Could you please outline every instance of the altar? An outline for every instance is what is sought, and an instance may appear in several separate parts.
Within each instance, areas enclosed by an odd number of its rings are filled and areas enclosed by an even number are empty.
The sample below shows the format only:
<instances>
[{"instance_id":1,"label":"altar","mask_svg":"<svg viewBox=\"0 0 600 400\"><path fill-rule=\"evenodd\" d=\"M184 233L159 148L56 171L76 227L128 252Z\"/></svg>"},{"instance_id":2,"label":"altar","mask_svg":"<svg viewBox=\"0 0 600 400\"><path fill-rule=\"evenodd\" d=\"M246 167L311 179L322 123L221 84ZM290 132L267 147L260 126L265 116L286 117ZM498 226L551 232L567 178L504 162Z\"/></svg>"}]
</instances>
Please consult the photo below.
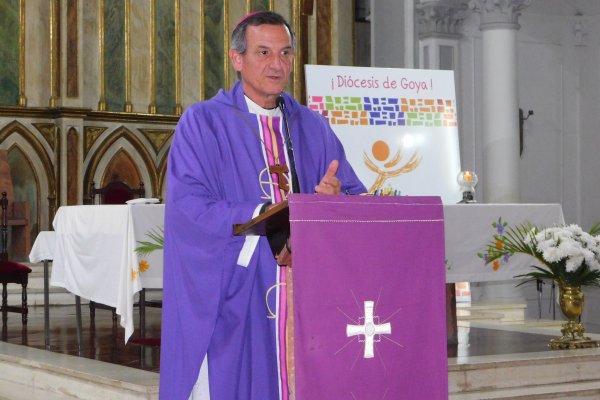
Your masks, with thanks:
<instances>
[{"instance_id":1,"label":"altar","mask_svg":"<svg viewBox=\"0 0 600 400\"><path fill-rule=\"evenodd\" d=\"M141 242L149 240L148 235L153 232L161 234L164 222L164 204L137 204L135 205L88 205L59 207L53 223L54 233L41 232L34 244L30 257L31 263L51 259L53 263L50 285L64 288L78 296L116 308L121 326L125 328L125 342L134 331L133 318L134 295L143 288L162 288L162 274L163 270L162 249L142 256L135 251ZM45 284L45 294L49 290Z\"/></svg>"},{"instance_id":2,"label":"altar","mask_svg":"<svg viewBox=\"0 0 600 400\"><path fill-rule=\"evenodd\" d=\"M141 258L135 251L140 242L148 239L147 233L162 229L164 222L164 204L139 204L133 205L68 206L59 208L54 221L55 235L39 234L29 259L35 263L49 258L54 261L50 285L62 287L79 296L104 304L116 307L122 325L125 329L125 341L133 334L133 307L135 294L143 288L162 288L162 276L163 272L162 251L158 251ZM507 257L498 265L485 265L484 257L487 245L497 234L501 234L507 227L526 222L544 226L564 223L561 205L557 204L447 204L443 206L444 213L445 265L431 268L445 268L446 282L484 282L514 279L515 275L526 272L532 260L524 256Z\"/></svg>"},{"instance_id":3,"label":"altar","mask_svg":"<svg viewBox=\"0 0 600 400\"><path fill-rule=\"evenodd\" d=\"M502 237L507 229L522 224L529 223L542 227L548 227L564 223L562 208L560 204L445 204L444 209L446 265L446 282L483 282L511 280L517 275L525 273L534 260L525 255L507 255L496 263L486 265L485 261L487 244L495 242L495 236Z\"/></svg>"}]
</instances>

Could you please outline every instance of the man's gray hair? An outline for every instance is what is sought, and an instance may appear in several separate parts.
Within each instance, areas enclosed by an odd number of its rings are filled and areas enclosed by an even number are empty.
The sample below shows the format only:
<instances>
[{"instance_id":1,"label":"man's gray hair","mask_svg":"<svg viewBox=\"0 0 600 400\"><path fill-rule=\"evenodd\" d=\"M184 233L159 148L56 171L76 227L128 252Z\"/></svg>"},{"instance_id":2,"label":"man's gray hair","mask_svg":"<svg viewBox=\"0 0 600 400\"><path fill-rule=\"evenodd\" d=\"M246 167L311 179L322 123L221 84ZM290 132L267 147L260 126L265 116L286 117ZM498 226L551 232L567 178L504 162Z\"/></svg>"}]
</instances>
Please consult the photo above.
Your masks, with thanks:
<instances>
[{"instance_id":1,"label":"man's gray hair","mask_svg":"<svg viewBox=\"0 0 600 400\"><path fill-rule=\"evenodd\" d=\"M281 25L285 26L289 33L291 38L292 48L295 52L295 41L296 43L295 35L289 24L280 14L269 11L259 11L257 12L251 13L242 18L240 22L236 26L232 33L231 40L231 49L240 54L245 54L247 50L247 44L246 35L248 25L257 26L266 24L271 25Z\"/></svg>"}]
</instances>

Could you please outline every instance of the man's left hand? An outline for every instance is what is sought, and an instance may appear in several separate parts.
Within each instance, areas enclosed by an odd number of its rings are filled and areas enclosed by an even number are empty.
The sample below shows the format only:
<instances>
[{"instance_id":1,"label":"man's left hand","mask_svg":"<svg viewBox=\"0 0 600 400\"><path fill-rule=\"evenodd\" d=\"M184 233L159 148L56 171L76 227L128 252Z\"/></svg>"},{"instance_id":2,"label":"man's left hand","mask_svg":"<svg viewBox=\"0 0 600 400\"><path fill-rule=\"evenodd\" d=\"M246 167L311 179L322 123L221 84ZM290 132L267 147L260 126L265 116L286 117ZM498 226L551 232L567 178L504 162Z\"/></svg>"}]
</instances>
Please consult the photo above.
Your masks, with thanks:
<instances>
[{"instance_id":1,"label":"man's left hand","mask_svg":"<svg viewBox=\"0 0 600 400\"><path fill-rule=\"evenodd\" d=\"M341 183L336 176L337 170L339 166L339 160L332 160L325 174L318 185L315 188L315 192L319 194L325 194L336 195L340 193L341 189Z\"/></svg>"}]
</instances>

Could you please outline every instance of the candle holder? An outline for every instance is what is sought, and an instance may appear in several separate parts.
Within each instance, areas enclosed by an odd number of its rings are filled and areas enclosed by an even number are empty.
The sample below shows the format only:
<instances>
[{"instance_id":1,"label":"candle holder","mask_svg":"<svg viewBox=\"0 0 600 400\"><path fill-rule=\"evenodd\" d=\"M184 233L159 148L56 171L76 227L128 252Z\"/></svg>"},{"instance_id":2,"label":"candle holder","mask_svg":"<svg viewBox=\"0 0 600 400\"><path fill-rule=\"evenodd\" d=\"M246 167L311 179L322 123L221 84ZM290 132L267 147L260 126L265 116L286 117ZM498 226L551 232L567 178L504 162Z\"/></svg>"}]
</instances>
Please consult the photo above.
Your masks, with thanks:
<instances>
[{"instance_id":1,"label":"candle holder","mask_svg":"<svg viewBox=\"0 0 600 400\"><path fill-rule=\"evenodd\" d=\"M476 200L474 198L475 191L475 187L478 182L478 178L476 174L472 171L461 171L457 177L457 181L462 192L462 200L458 202L459 204L463 203L467 204L472 203L476 203Z\"/></svg>"}]
</instances>

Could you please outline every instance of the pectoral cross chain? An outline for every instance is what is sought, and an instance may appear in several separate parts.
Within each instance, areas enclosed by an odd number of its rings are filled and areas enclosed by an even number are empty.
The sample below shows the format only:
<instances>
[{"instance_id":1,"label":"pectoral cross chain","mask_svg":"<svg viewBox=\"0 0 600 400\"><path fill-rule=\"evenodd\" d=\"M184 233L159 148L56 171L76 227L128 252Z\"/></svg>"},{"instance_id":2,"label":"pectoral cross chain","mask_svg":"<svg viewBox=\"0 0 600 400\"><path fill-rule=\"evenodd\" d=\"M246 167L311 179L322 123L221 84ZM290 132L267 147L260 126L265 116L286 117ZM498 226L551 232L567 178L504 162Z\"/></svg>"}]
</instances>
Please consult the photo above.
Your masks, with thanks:
<instances>
[{"instance_id":1,"label":"pectoral cross chain","mask_svg":"<svg viewBox=\"0 0 600 400\"><path fill-rule=\"evenodd\" d=\"M286 175L289 171L288 167L285 165L269 165L269 172L272 174L277 174L279 183L279 187L286 192L290 191L289 190L289 187L287 175Z\"/></svg>"}]
</instances>

